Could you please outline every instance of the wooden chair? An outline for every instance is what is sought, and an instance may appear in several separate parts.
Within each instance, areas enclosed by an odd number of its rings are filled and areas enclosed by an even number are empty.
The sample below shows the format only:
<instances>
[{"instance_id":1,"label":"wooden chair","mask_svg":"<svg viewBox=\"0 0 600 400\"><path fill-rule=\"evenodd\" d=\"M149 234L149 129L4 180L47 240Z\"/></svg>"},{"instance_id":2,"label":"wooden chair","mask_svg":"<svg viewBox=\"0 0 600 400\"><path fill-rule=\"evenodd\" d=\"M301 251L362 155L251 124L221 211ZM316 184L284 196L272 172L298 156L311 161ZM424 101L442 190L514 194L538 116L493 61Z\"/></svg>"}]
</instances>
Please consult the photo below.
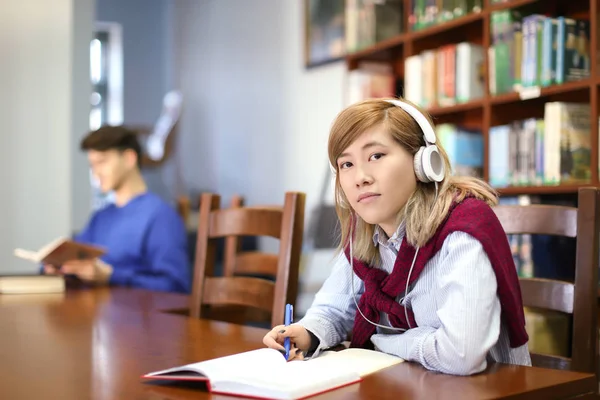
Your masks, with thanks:
<instances>
[{"instance_id":1,"label":"wooden chair","mask_svg":"<svg viewBox=\"0 0 600 400\"><path fill-rule=\"evenodd\" d=\"M597 303L598 285L600 212L599 208L600 190L596 188L579 188L577 208L572 207L547 205L509 206L496 206L494 210L507 234L533 234L556 235L576 238L575 283L536 278L520 279L521 288L524 306L572 314L571 358L532 353L532 364L536 366L592 373L598 377L598 334L597 319L598 307Z\"/></svg>"},{"instance_id":2,"label":"wooden chair","mask_svg":"<svg viewBox=\"0 0 600 400\"><path fill-rule=\"evenodd\" d=\"M217 319L238 323L248 323L258 315L268 315L270 326L283 323L284 308L286 303L295 304L298 287L299 266L303 235L305 197L303 193L287 192L283 207L242 207L241 198L236 206L236 198L232 202L233 207L226 209L219 209L220 197L214 194L203 194L201 198L193 285L190 308L190 317ZM238 252L238 244L236 236L269 236L279 239L279 254L268 254L257 252ZM224 260L223 276L214 276L215 239L225 237L226 245ZM252 313L253 308L263 313Z\"/></svg>"},{"instance_id":3,"label":"wooden chair","mask_svg":"<svg viewBox=\"0 0 600 400\"><path fill-rule=\"evenodd\" d=\"M190 215L190 200L188 196L178 196L176 200L176 210L183 220L185 225L187 226Z\"/></svg>"}]
</instances>

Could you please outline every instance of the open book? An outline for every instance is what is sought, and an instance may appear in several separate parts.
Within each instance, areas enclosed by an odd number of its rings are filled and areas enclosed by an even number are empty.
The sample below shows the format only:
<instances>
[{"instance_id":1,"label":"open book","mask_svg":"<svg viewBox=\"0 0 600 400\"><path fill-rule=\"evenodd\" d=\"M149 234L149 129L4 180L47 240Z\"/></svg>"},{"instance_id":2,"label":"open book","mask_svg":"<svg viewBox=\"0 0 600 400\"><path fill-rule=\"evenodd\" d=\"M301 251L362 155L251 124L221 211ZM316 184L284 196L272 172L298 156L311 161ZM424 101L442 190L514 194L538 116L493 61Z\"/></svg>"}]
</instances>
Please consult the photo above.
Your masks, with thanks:
<instances>
[{"instance_id":1,"label":"open book","mask_svg":"<svg viewBox=\"0 0 600 400\"><path fill-rule=\"evenodd\" d=\"M287 361L279 351L268 348L260 349L146 374L141 378L152 379L198 381L206 381L209 392L238 396L271 399L300 399L361 381L362 377L383 368L403 362L400 358L383 353L369 350L352 348L336 352L328 351L313 359L302 361Z\"/></svg>"},{"instance_id":2,"label":"open book","mask_svg":"<svg viewBox=\"0 0 600 400\"><path fill-rule=\"evenodd\" d=\"M14 250L14 255L20 258L26 259L34 262L54 265L59 266L66 262L66 261L92 259L102 256L106 252L103 248L87 244L76 242L70 239L60 237L35 252L18 248Z\"/></svg>"}]
</instances>

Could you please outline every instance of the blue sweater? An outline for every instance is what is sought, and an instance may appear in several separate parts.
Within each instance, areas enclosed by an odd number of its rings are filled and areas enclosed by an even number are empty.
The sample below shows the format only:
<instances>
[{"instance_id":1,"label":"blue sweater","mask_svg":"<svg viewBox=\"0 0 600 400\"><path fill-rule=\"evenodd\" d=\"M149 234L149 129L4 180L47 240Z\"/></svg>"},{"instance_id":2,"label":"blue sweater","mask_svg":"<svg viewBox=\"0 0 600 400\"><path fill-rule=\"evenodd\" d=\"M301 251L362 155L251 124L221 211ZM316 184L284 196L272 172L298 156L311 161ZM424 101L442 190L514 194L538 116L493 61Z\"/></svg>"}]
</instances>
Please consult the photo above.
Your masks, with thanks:
<instances>
[{"instance_id":1,"label":"blue sweater","mask_svg":"<svg viewBox=\"0 0 600 400\"><path fill-rule=\"evenodd\" d=\"M114 268L109 283L114 285L135 287L159 291L172 291L189 293L191 276L190 267L187 250L187 239L185 227L181 218L173 208L153 193L144 193L132 199L125 205L121 207L111 204L95 213L84 230L75 237L76 241L99 245L109 250L101 259Z\"/></svg>"}]
</instances>

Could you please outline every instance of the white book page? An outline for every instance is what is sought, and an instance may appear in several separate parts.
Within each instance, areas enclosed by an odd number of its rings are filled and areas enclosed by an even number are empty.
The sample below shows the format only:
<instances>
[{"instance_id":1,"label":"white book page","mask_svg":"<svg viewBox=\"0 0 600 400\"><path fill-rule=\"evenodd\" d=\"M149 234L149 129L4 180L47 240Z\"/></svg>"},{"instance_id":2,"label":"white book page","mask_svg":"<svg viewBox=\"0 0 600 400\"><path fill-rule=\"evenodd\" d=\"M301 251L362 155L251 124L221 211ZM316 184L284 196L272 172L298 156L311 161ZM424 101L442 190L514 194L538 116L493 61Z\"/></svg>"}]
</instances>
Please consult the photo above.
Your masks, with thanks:
<instances>
[{"instance_id":1,"label":"white book page","mask_svg":"<svg viewBox=\"0 0 600 400\"><path fill-rule=\"evenodd\" d=\"M357 381L362 377L387 367L404 362L401 358L384 353L365 349L352 348L337 352L331 351L322 353L319 357L304 361L292 361L279 368L272 370L265 369L256 374L239 377L233 382L228 379L222 383L224 387L235 392L259 395L268 393L271 398L297 398L316 393L351 382ZM255 392L259 387L261 391Z\"/></svg>"},{"instance_id":2,"label":"white book page","mask_svg":"<svg viewBox=\"0 0 600 400\"><path fill-rule=\"evenodd\" d=\"M307 361L313 368L320 369L346 369L358 373L359 376L363 377L384 368L403 362L404 360L398 357L377 351L357 348L350 348L338 352L330 351L326 351L314 359Z\"/></svg>"},{"instance_id":3,"label":"white book page","mask_svg":"<svg viewBox=\"0 0 600 400\"><path fill-rule=\"evenodd\" d=\"M251 381L255 381L263 377L274 374L287 364L285 357L277 350L266 348L260 349L215 359L203 362L201 367L205 374L215 383L221 380L230 380L247 379Z\"/></svg>"},{"instance_id":4,"label":"white book page","mask_svg":"<svg viewBox=\"0 0 600 400\"><path fill-rule=\"evenodd\" d=\"M215 384L219 381L225 380L229 381L241 379L254 380L269 374L269 371L276 371L285 366L287 362L282 354L277 350L266 348L250 351L232 355L214 359L172 368L147 374L147 376L154 376L183 371L192 371L209 378L211 384Z\"/></svg>"},{"instance_id":5,"label":"white book page","mask_svg":"<svg viewBox=\"0 0 600 400\"><path fill-rule=\"evenodd\" d=\"M276 399L296 399L305 397L347 384L360 381L360 376L355 372L345 369L330 369L321 364L318 369L308 361L292 361L275 370L261 370L251 375L218 381L212 387L212 391L235 394Z\"/></svg>"},{"instance_id":6,"label":"white book page","mask_svg":"<svg viewBox=\"0 0 600 400\"><path fill-rule=\"evenodd\" d=\"M42 260L41 259L38 253L32 251L19 248L18 248L14 250L14 255L20 258L34 262L39 262Z\"/></svg>"},{"instance_id":7,"label":"white book page","mask_svg":"<svg viewBox=\"0 0 600 400\"><path fill-rule=\"evenodd\" d=\"M14 255L18 257L38 263L40 262L57 247L63 242L69 240L64 237L59 237L46 245L40 249L36 252L19 248L14 250Z\"/></svg>"},{"instance_id":8,"label":"white book page","mask_svg":"<svg viewBox=\"0 0 600 400\"><path fill-rule=\"evenodd\" d=\"M264 348L247 352L155 372L145 375L149 377L160 375L177 376L177 372L194 372L209 379L212 392L216 392L279 399L296 399L360 380L359 374L349 369L344 369L330 363L316 362L316 360L287 362L282 354L278 350Z\"/></svg>"}]
</instances>

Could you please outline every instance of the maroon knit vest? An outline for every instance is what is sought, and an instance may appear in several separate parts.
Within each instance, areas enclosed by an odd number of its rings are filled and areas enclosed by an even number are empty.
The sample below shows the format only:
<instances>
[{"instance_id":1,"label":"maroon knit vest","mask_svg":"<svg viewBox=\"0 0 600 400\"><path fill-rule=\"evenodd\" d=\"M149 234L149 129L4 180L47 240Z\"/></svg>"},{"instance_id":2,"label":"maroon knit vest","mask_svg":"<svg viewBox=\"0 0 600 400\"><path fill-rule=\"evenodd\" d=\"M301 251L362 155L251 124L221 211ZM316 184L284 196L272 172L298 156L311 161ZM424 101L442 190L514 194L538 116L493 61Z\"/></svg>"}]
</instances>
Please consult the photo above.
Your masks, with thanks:
<instances>
[{"instance_id":1,"label":"maroon knit vest","mask_svg":"<svg viewBox=\"0 0 600 400\"><path fill-rule=\"evenodd\" d=\"M511 347L518 347L529 341L525 328L525 321L520 287L516 270L506 234L492 209L483 201L472 198L467 198L461 202L452 204L447 217L430 240L420 249L410 278L409 285L416 281L427 263L441 248L447 236L452 232L459 231L467 233L479 241L491 262L497 281L497 292L501 306L501 320L508 328ZM405 290L409 271L416 249L403 240L391 274L360 261L355 258L353 264L356 275L364 282L365 290L360 299L358 305L365 317L374 322L379 323L380 312L386 312L392 327L408 329L404 307L394 299ZM377 329L357 312L355 318L350 347L358 347L373 348L370 339ZM411 328L417 327L412 309L406 309ZM349 246L345 247L346 256L349 261Z\"/></svg>"}]
</instances>

